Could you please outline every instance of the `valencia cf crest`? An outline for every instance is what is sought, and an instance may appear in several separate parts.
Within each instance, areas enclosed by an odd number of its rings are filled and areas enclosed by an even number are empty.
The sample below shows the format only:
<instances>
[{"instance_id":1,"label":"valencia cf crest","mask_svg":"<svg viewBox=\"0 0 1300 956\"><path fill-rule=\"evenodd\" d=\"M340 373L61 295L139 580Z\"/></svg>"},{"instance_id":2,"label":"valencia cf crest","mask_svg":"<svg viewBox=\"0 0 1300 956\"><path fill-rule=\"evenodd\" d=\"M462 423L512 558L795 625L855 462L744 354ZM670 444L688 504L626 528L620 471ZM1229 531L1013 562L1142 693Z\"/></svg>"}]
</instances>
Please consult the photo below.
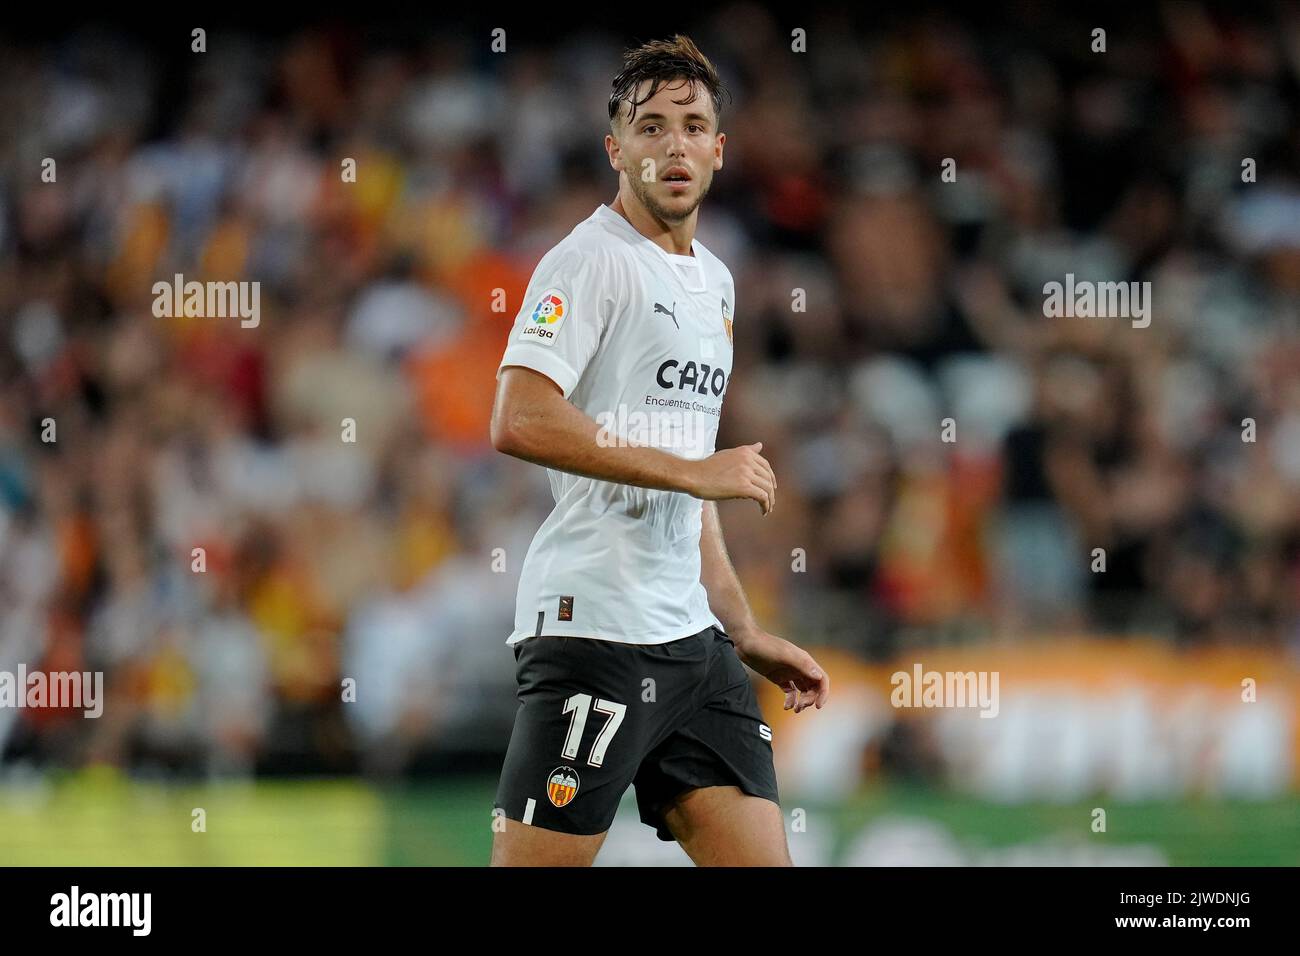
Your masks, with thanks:
<instances>
[{"instance_id":1,"label":"valencia cf crest","mask_svg":"<svg viewBox=\"0 0 1300 956\"><path fill-rule=\"evenodd\" d=\"M722 314L722 319L729 343L732 343L732 319L731 310L725 298L721 300Z\"/></svg>"},{"instance_id":2,"label":"valencia cf crest","mask_svg":"<svg viewBox=\"0 0 1300 956\"><path fill-rule=\"evenodd\" d=\"M567 766L560 766L550 773L547 785L547 794L552 804L558 808L564 807L575 797L580 785L577 771Z\"/></svg>"}]
</instances>

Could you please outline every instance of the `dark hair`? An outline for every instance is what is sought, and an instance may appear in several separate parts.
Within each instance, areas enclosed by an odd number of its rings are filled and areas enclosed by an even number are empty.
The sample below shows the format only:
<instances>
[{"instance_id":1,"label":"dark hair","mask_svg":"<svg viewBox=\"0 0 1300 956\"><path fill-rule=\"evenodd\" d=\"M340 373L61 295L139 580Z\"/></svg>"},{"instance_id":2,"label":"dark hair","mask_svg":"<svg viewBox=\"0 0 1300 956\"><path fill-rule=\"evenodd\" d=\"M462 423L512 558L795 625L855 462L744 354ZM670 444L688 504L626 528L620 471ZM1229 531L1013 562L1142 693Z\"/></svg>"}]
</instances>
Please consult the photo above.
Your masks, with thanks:
<instances>
[{"instance_id":1,"label":"dark hair","mask_svg":"<svg viewBox=\"0 0 1300 956\"><path fill-rule=\"evenodd\" d=\"M721 97L725 92L729 99L731 94L723 86L715 68L689 37L678 34L667 40L651 41L624 53L624 67L613 81L613 88L608 107L611 125L619 114L621 103L626 100L631 106L628 122L635 118L636 108L655 96L659 89L675 79L685 78L690 86L687 98L674 101L680 104L692 102L697 94L697 85L702 86L712 99L716 117L721 115ZM640 82L651 79L651 87L642 99L634 99Z\"/></svg>"}]
</instances>

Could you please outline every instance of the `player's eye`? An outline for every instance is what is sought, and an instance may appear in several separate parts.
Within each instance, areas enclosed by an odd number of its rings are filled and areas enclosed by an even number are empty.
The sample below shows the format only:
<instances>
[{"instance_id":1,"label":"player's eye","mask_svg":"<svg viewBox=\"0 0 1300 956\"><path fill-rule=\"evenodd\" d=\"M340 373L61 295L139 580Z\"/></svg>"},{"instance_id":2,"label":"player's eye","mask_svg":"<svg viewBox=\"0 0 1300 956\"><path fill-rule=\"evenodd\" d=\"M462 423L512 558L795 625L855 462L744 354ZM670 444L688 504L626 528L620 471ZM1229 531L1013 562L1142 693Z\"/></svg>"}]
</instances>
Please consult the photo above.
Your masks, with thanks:
<instances>
[{"instance_id":1,"label":"player's eye","mask_svg":"<svg viewBox=\"0 0 1300 956\"><path fill-rule=\"evenodd\" d=\"M654 129L658 128L654 123L642 128L642 133L650 133Z\"/></svg>"}]
</instances>

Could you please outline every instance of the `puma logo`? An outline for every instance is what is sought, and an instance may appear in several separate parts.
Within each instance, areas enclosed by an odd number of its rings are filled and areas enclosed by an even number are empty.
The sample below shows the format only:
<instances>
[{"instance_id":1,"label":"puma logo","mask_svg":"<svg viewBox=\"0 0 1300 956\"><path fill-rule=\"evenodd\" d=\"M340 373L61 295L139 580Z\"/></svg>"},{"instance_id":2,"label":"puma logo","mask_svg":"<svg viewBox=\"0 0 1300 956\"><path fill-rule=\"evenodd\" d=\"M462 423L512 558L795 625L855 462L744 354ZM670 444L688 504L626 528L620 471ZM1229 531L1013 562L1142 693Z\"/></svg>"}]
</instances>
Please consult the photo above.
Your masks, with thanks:
<instances>
[{"instance_id":1,"label":"puma logo","mask_svg":"<svg viewBox=\"0 0 1300 956\"><path fill-rule=\"evenodd\" d=\"M671 311L660 303L656 302L655 304L654 313L657 314L661 313L669 315L673 320L676 327L680 330L680 326L675 317L675 302L673 303L674 309Z\"/></svg>"}]
</instances>

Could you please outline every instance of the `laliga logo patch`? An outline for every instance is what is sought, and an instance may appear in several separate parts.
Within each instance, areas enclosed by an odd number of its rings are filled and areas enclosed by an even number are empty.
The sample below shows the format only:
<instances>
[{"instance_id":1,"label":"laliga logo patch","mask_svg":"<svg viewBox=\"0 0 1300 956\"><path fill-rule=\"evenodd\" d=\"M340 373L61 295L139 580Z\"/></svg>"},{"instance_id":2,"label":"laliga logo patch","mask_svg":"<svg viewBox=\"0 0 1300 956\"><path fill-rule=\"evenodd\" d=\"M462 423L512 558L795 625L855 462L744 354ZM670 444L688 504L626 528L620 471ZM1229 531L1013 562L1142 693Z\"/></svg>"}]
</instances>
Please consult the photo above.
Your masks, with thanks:
<instances>
[{"instance_id":1,"label":"laliga logo patch","mask_svg":"<svg viewBox=\"0 0 1300 956\"><path fill-rule=\"evenodd\" d=\"M567 805L576 795L580 784L576 770L567 766L561 766L554 769L549 776L547 788L547 796L555 807L561 808Z\"/></svg>"},{"instance_id":2,"label":"laliga logo patch","mask_svg":"<svg viewBox=\"0 0 1300 956\"><path fill-rule=\"evenodd\" d=\"M549 346L554 344L556 333L566 317L569 309L566 297L557 289L549 289L541 296L531 314L530 318L524 325L519 335L519 339Z\"/></svg>"}]
</instances>

